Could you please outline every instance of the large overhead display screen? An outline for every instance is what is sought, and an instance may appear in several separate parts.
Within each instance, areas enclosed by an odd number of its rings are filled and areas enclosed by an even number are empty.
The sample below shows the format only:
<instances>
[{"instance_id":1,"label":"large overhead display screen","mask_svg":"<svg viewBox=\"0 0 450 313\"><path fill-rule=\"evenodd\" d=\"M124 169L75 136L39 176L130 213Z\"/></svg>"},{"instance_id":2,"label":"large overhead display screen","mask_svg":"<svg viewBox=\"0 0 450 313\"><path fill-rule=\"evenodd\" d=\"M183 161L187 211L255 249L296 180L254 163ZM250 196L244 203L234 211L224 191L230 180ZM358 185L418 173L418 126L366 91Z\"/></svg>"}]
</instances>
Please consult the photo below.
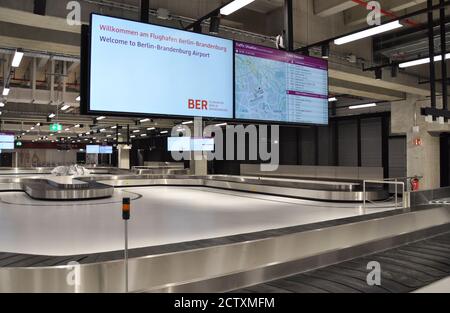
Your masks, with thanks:
<instances>
[{"instance_id":1,"label":"large overhead display screen","mask_svg":"<svg viewBox=\"0 0 450 313\"><path fill-rule=\"evenodd\" d=\"M192 116L222 118L233 118L233 41L164 27L92 14L91 20L90 93L88 104L88 112L117 113L151 115Z\"/></svg>"},{"instance_id":2,"label":"large overhead display screen","mask_svg":"<svg viewBox=\"0 0 450 313\"><path fill-rule=\"evenodd\" d=\"M325 60L309 57L256 45L236 42L235 47L235 79L236 119L292 123L319 124L323 125L328 124L328 64Z\"/></svg>"}]
</instances>

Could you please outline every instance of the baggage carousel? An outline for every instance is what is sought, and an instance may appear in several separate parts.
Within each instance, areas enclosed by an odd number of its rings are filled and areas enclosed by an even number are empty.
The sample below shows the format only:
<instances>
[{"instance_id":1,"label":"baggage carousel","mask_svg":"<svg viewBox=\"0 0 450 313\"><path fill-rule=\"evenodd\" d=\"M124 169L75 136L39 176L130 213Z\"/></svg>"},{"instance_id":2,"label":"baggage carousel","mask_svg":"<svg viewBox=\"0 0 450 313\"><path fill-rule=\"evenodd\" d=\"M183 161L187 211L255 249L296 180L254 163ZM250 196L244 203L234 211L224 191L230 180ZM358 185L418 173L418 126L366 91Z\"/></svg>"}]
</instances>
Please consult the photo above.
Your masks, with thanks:
<instances>
[{"instance_id":1,"label":"baggage carousel","mask_svg":"<svg viewBox=\"0 0 450 313\"><path fill-rule=\"evenodd\" d=\"M438 282L450 276L450 231L448 233L405 245L396 248L336 264L316 270L310 271L238 290L234 290L233 293L406 293L415 291L424 292L430 291L435 292L450 292L448 286L438 286L434 287L433 283ZM374 261L379 262L381 269L381 285L368 286L367 281L367 264ZM432 288L425 288L431 284Z\"/></svg>"},{"instance_id":2,"label":"baggage carousel","mask_svg":"<svg viewBox=\"0 0 450 313\"><path fill-rule=\"evenodd\" d=\"M380 249L423 238L447 230L450 223L449 208L437 205L408 210L396 207L385 191L375 188L368 192L374 199L363 209L358 183L335 183L327 181L308 181L229 176L143 175L128 173L112 173L72 179L32 178L26 175L0 179L0 292L124 292L123 223L121 216L121 202L124 197L131 198L131 219L129 223L129 290L133 292L158 292L231 291L352 258ZM97 198L70 197L61 199L35 197L29 192L33 179L40 188L71 189L74 195L82 195L84 190L90 190L89 184L98 184L99 188L112 191L110 195ZM74 271L74 263L79 283L75 285L68 284L66 276ZM336 196L346 194L350 196L324 200L316 198L332 194ZM306 196L308 191L313 191L311 196Z\"/></svg>"}]
</instances>

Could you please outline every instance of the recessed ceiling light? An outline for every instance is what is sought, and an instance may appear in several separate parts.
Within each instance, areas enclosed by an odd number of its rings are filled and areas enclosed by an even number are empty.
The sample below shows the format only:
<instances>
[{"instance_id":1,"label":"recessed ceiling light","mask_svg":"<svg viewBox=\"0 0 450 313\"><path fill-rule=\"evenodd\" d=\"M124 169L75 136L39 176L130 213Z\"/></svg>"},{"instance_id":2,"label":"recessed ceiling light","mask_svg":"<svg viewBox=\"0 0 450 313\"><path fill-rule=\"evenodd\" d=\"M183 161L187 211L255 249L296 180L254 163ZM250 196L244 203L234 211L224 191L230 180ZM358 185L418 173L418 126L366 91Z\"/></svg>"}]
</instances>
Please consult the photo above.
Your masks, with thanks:
<instances>
[{"instance_id":1,"label":"recessed ceiling light","mask_svg":"<svg viewBox=\"0 0 450 313\"><path fill-rule=\"evenodd\" d=\"M349 35L337 39L333 42L337 45L341 45L362 39L393 30L399 28L403 27L399 20L391 22L382 25L370 28L366 30L362 31Z\"/></svg>"},{"instance_id":2,"label":"recessed ceiling light","mask_svg":"<svg viewBox=\"0 0 450 313\"><path fill-rule=\"evenodd\" d=\"M13 58L11 66L15 68L19 67L24 55L24 53L19 49L17 50L16 50Z\"/></svg>"},{"instance_id":3,"label":"recessed ceiling light","mask_svg":"<svg viewBox=\"0 0 450 313\"><path fill-rule=\"evenodd\" d=\"M410 61L402 63L399 64L399 68L405 68L412 67L420 65L427 64L430 62L430 58L428 57L426 58L424 58ZM442 55L439 55L434 57L434 61L437 62L442 61ZM446 53L445 60L450 59L450 53L448 53L447 55Z\"/></svg>"},{"instance_id":4,"label":"recessed ceiling light","mask_svg":"<svg viewBox=\"0 0 450 313\"><path fill-rule=\"evenodd\" d=\"M225 15L229 15L237 11L255 1L256 0L235 0L229 3L220 10L220 14Z\"/></svg>"},{"instance_id":5,"label":"recessed ceiling light","mask_svg":"<svg viewBox=\"0 0 450 313\"><path fill-rule=\"evenodd\" d=\"M352 110L359 109L375 107L378 105L375 103L367 103L369 104L364 104L351 106L348 108Z\"/></svg>"}]
</instances>

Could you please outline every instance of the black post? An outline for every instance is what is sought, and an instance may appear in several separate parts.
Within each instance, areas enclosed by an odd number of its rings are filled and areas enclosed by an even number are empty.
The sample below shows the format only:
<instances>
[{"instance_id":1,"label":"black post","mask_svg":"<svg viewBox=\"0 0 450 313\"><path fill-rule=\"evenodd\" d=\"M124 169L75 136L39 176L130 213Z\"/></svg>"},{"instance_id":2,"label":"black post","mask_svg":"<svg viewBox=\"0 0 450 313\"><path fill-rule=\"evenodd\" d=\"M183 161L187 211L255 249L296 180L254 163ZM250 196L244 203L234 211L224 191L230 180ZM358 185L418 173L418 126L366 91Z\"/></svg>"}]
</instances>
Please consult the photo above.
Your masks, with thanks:
<instances>
[{"instance_id":1,"label":"black post","mask_svg":"<svg viewBox=\"0 0 450 313\"><path fill-rule=\"evenodd\" d=\"M122 217L124 221L124 241L125 245L124 250L124 257L125 265L124 263L125 273L125 291L127 294L129 290L128 275L128 220L130 220L130 208L131 202L130 198L123 198L122 207Z\"/></svg>"},{"instance_id":2,"label":"black post","mask_svg":"<svg viewBox=\"0 0 450 313\"><path fill-rule=\"evenodd\" d=\"M389 146L390 128L389 124L390 118L387 116L383 116L381 121L382 125L382 166L384 170L384 179L389 178L390 174L389 167L390 166L389 161Z\"/></svg>"},{"instance_id":3,"label":"black post","mask_svg":"<svg viewBox=\"0 0 450 313\"><path fill-rule=\"evenodd\" d=\"M362 165L362 141L361 124L361 120L359 117L357 120L357 157L358 167L361 167Z\"/></svg>"},{"instance_id":4,"label":"black post","mask_svg":"<svg viewBox=\"0 0 450 313\"><path fill-rule=\"evenodd\" d=\"M449 173L449 160L450 162L449 155L449 135L447 134L441 134L440 137L440 160L441 182L441 187L446 187L450 186Z\"/></svg>"},{"instance_id":5,"label":"black post","mask_svg":"<svg viewBox=\"0 0 450 313\"><path fill-rule=\"evenodd\" d=\"M46 0L34 0L34 6L33 13L35 14L42 15L46 15Z\"/></svg>"},{"instance_id":6,"label":"black post","mask_svg":"<svg viewBox=\"0 0 450 313\"><path fill-rule=\"evenodd\" d=\"M297 158L296 165L301 165L301 148L302 132L301 134L302 128L297 128L296 131L296 137L297 147L296 152Z\"/></svg>"},{"instance_id":7,"label":"black post","mask_svg":"<svg viewBox=\"0 0 450 313\"><path fill-rule=\"evenodd\" d=\"M285 40L287 41L285 44L287 51L293 51L294 49L294 44L293 23L293 1L291 0L285 0L284 9L285 17L285 32L286 36Z\"/></svg>"},{"instance_id":8,"label":"black post","mask_svg":"<svg viewBox=\"0 0 450 313\"><path fill-rule=\"evenodd\" d=\"M148 23L149 21L149 15L150 11L149 4L149 0L141 0L140 3L140 21L144 23Z\"/></svg>"},{"instance_id":9,"label":"black post","mask_svg":"<svg viewBox=\"0 0 450 313\"><path fill-rule=\"evenodd\" d=\"M427 0L428 10L429 8L428 15L428 28L429 50L429 55L430 61L429 65L430 79L430 87L431 107L436 109L436 85L435 78L436 80L435 67L434 59L435 53L434 36L433 13L432 9L433 5L433 0Z\"/></svg>"},{"instance_id":10,"label":"black post","mask_svg":"<svg viewBox=\"0 0 450 313\"><path fill-rule=\"evenodd\" d=\"M319 166L319 128L320 127L316 126L314 128L314 135L315 153L315 166Z\"/></svg>"},{"instance_id":11,"label":"black post","mask_svg":"<svg viewBox=\"0 0 450 313\"><path fill-rule=\"evenodd\" d=\"M441 54L442 58L441 65L442 86L443 108L444 110L448 110L448 95L447 76L446 53L446 27L445 23L446 17L444 4L446 0L440 0L440 5L442 6L440 10L440 25L441 47Z\"/></svg>"},{"instance_id":12,"label":"black post","mask_svg":"<svg viewBox=\"0 0 450 313\"><path fill-rule=\"evenodd\" d=\"M338 166L340 165L339 154L339 126L338 121L336 118L332 123L333 142L332 143L333 162L334 166Z\"/></svg>"},{"instance_id":13,"label":"black post","mask_svg":"<svg viewBox=\"0 0 450 313\"><path fill-rule=\"evenodd\" d=\"M127 145L130 145L131 144L130 139L130 128L128 124L127 127Z\"/></svg>"},{"instance_id":14,"label":"black post","mask_svg":"<svg viewBox=\"0 0 450 313\"><path fill-rule=\"evenodd\" d=\"M88 25L81 25L81 41L80 54L81 58L80 63L81 61L80 72L81 79L80 86L80 113L87 116L87 110L88 104L87 106L88 101L86 101L88 97L88 83L87 85L88 80L87 78L89 74L88 73L89 46L89 41L90 31Z\"/></svg>"}]
</instances>

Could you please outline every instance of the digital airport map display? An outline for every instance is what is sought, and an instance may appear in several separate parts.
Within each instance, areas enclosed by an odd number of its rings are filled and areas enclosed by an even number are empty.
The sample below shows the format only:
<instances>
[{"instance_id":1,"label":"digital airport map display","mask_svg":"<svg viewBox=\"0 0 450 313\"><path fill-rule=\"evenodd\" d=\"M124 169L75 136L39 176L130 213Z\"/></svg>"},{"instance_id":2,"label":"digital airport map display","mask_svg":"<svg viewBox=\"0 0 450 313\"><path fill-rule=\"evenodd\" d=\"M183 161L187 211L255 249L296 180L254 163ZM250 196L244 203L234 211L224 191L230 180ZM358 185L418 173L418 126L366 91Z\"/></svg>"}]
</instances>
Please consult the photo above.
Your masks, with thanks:
<instances>
[{"instance_id":1,"label":"digital airport map display","mask_svg":"<svg viewBox=\"0 0 450 313\"><path fill-rule=\"evenodd\" d=\"M233 118L233 41L229 40L170 28L93 14L91 20L90 76L88 108L88 112L122 113L150 115L191 116L221 118Z\"/></svg>"},{"instance_id":2,"label":"digital airport map display","mask_svg":"<svg viewBox=\"0 0 450 313\"><path fill-rule=\"evenodd\" d=\"M267 121L327 125L328 121L328 64L325 60L309 57L252 44L235 42L235 118L244 120Z\"/></svg>"}]
</instances>

